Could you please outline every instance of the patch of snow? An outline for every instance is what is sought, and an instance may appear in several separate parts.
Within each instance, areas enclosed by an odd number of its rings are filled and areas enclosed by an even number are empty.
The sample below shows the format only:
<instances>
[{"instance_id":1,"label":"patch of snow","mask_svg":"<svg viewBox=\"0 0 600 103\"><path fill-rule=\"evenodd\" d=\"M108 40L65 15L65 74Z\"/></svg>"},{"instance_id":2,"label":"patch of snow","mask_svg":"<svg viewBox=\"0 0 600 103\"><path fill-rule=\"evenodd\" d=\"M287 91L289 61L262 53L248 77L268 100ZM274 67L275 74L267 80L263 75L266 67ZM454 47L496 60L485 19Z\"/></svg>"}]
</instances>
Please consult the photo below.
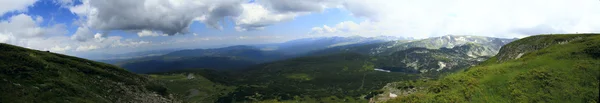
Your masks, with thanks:
<instances>
[{"instance_id":1,"label":"patch of snow","mask_svg":"<svg viewBox=\"0 0 600 103\"><path fill-rule=\"evenodd\" d=\"M467 42L466 38L462 37L458 37L457 39L456 37L456 41L463 42Z\"/></svg>"},{"instance_id":2,"label":"patch of snow","mask_svg":"<svg viewBox=\"0 0 600 103\"><path fill-rule=\"evenodd\" d=\"M428 53L430 51L424 50L422 51L416 51L413 53Z\"/></svg>"},{"instance_id":3,"label":"patch of snow","mask_svg":"<svg viewBox=\"0 0 600 103\"><path fill-rule=\"evenodd\" d=\"M439 63L438 61L439 68L435 70L438 71L439 71L446 67L446 64L443 62L439 61Z\"/></svg>"},{"instance_id":4,"label":"patch of snow","mask_svg":"<svg viewBox=\"0 0 600 103\"><path fill-rule=\"evenodd\" d=\"M472 52L468 52L467 55L472 58L477 58L479 56L475 56Z\"/></svg>"},{"instance_id":5,"label":"patch of snow","mask_svg":"<svg viewBox=\"0 0 600 103\"><path fill-rule=\"evenodd\" d=\"M189 75L188 73L187 79L194 79L195 78L193 74L191 72Z\"/></svg>"},{"instance_id":6,"label":"patch of snow","mask_svg":"<svg viewBox=\"0 0 600 103\"><path fill-rule=\"evenodd\" d=\"M360 43L362 41L356 41L354 42L343 42L335 44L328 46L328 48L340 46L348 45Z\"/></svg>"},{"instance_id":7,"label":"patch of snow","mask_svg":"<svg viewBox=\"0 0 600 103\"><path fill-rule=\"evenodd\" d=\"M387 70L376 68L373 70L384 72L392 72L389 70Z\"/></svg>"},{"instance_id":8,"label":"patch of snow","mask_svg":"<svg viewBox=\"0 0 600 103\"><path fill-rule=\"evenodd\" d=\"M517 59L524 55L524 53L519 53L517 57L514 59Z\"/></svg>"},{"instance_id":9,"label":"patch of snow","mask_svg":"<svg viewBox=\"0 0 600 103\"><path fill-rule=\"evenodd\" d=\"M429 71L426 69L420 70L421 73L425 73Z\"/></svg>"}]
</instances>

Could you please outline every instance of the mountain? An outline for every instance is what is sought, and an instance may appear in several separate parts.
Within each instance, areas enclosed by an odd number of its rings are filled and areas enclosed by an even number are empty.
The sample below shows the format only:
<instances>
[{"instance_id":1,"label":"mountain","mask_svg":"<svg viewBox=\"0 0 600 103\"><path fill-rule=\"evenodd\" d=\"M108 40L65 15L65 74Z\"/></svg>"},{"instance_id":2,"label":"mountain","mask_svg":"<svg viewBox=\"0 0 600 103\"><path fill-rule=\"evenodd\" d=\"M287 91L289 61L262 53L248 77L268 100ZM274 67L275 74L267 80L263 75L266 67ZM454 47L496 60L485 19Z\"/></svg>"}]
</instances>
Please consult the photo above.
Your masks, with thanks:
<instances>
[{"instance_id":1,"label":"mountain","mask_svg":"<svg viewBox=\"0 0 600 103\"><path fill-rule=\"evenodd\" d=\"M397 72L420 73L440 73L460 70L477 64L489 58L486 53L493 51L490 48L474 44L469 43L467 44L458 46L451 48L430 49L417 47L404 50L393 53L388 56L380 56L378 62L376 64L378 68Z\"/></svg>"},{"instance_id":2,"label":"mountain","mask_svg":"<svg viewBox=\"0 0 600 103\"><path fill-rule=\"evenodd\" d=\"M264 50L270 50L279 51L288 55L299 55L313 51L342 46L355 45L361 45L374 43L378 43L390 41L401 40L409 40L412 38L402 38L390 36L367 37L356 36L344 37L334 37L325 37L307 38L292 40L287 42L281 43L272 44L256 45Z\"/></svg>"},{"instance_id":3,"label":"mountain","mask_svg":"<svg viewBox=\"0 0 600 103\"><path fill-rule=\"evenodd\" d=\"M257 64L256 62L251 61L237 58L233 57L216 57L204 56L202 57L182 57L174 59L157 59L141 61L137 61L121 64L120 66L127 69L129 71L136 73L145 73L143 74L150 73L170 72L183 71L194 71L195 69L206 68L218 70L232 70L243 69L250 66Z\"/></svg>"},{"instance_id":4,"label":"mountain","mask_svg":"<svg viewBox=\"0 0 600 103\"><path fill-rule=\"evenodd\" d=\"M244 59L256 62L267 62L282 59L286 56L283 53L275 51L268 51L260 50L259 48L251 46L241 45L236 45L238 46L233 46L221 48L209 49L200 49L182 50L173 52L163 55L163 57L200 57L204 56L219 57L234 57L242 59Z\"/></svg>"},{"instance_id":5,"label":"mountain","mask_svg":"<svg viewBox=\"0 0 600 103\"><path fill-rule=\"evenodd\" d=\"M432 49L424 48L412 48L396 52L389 56L377 56L365 55L354 53L341 53L328 55L314 56L308 56L260 64L249 68L236 71L231 71L232 74L228 75L230 82L223 84L230 84L237 88L226 96L219 99L220 102L244 101L267 101L271 100L280 101L325 102L325 100L332 102L349 102L345 100L368 102L364 99L367 94L373 93L377 93L377 90L391 82L413 80L424 77L437 77L437 75L448 72L461 70L477 64L489 58L488 56L482 56L491 49L475 44L469 43L451 48Z\"/></svg>"},{"instance_id":6,"label":"mountain","mask_svg":"<svg viewBox=\"0 0 600 103\"><path fill-rule=\"evenodd\" d=\"M401 40L369 44L360 46L350 47L346 47L330 48L325 50L312 52L311 54L315 55L319 55L335 53L344 52L351 52L363 54L374 55L389 55L395 52L412 48L418 47L431 49L450 48L457 46L468 44L473 44L480 45L491 50L482 53L482 56L491 56L495 55L502 46L516 39L508 39L488 37L476 36L468 36L446 35L448 36L434 37L425 39L417 40Z\"/></svg>"},{"instance_id":7,"label":"mountain","mask_svg":"<svg viewBox=\"0 0 600 103\"><path fill-rule=\"evenodd\" d=\"M596 34L574 34L572 35L541 35L524 38L510 43L502 47L497 55L481 64L460 72L451 74L435 80L426 80L398 82L389 84L384 89L384 93L371 100L382 102L393 97L388 102L561 102L565 103L570 102L599 102L600 72L600 35Z\"/></svg>"},{"instance_id":8,"label":"mountain","mask_svg":"<svg viewBox=\"0 0 600 103\"><path fill-rule=\"evenodd\" d=\"M252 46L239 45L237 46L233 46L221 48L209 49L199 49L181 50L168 53L164 55L123 60L119 60L119 62L115 62L115 64L135 73L154 73L163 72L186 71L203 68L206 69L225 70L229 70L242 69L246 67L260 63L284 59L289 57L282 53L275 51L264 51Z\"/></svg>"},{"instance_id":9,"label":"mountain","mask_svg":"<svg viewBox=\"0 0 600 103\"><path fill-rule=\"evenodd\" d=\"M133 52L120 54L116 54L98 53L92 53L84 55L81 55L82 58L85 58L95 60L102 62L109 63L113 62L113 60L122 60L136 58L140 58L154 56L163 55L174 51L181 50L179 49L163 49L161 50L155 50L145 51Z\"/></svg>"},{"instance_id":10,"label":"mountain","mask_svg":"<svg viewBox=\"0 0 600 103\"><path fill-rule=\"evenodd\" d=\"M0 44L0 79L0 86L0 102L108 102L178 102L172 98L165 88L147 77L135 74L114 66L74 57L42 51L33 50L1 43Z\"/></svg>"},{"instance_id":11,"label":"mountain","mask_svg":"<svg viewBox=\"0 0 600 103\"><path fill-rule=\"evenodd\" d=\"M378 69L396 72L415 73L441 73L463 69L479 63L498 53L500 47L514 40L515 39L505 39L488 37L472 36L461 36L447 35L449 36L436 37L419 40L400 40L380 43L376 43L352 46L340 46L312 52L308 55L325 55L339 53L357 53L374 56L379 59L376 66Z\"/></svg>"},{"instance_id":12,"label":"mountain","mask_svg":"<svg viewBox=\"0 0 600 103\"><path fill-rule=\"evenodd\" d=\"M301 54L314 50L319 50L332 47L351 46L388 41L398 39L394 37L369 37L371 38L356 36L351 37L334 37L312 38L298 39L283 43L259 45L255 46L240 45L221 48L207 49L197 49L181 50L168 53L164 55L131 59L119 60L105 60L101 62L115 64L134 72L138 73L167 72L204 68L223 70L227 70L238 69L250 66L250 65L275 61L302 56ZM276 47L278 49L268 49L268 48Z\"/></svg>"},{"instance_id":13,"label":"mountain","mask_svg":"<svg viewBox=\"0 0 600 103\"><path fill-rule=\"evenodd\" d=\"M216 71L208 70L197 70L193 72L179 73L170 73L150 74L150 77L157 80L160 83L164 85L169 89L166 90L170 93L173 93L174 97L185 102L190 103L215 103L220 97L228 94L234 91L236 87L234 86L218 83L223 81L227 79L221 79L221 77L224 77L224 74L216 73ZM212 78L205 78L210 77Z\"/></svg>"},{"instance_id":14,"label":"mountain","mask_svg":"<svg viewBox=\"0 0 600 103\"><path fill-rule=\"evenodd\" d=\"M352 53L337 54L324 56L303 57L280 61L262 64L241 71L235 72L230 76L238 88L232 93L225 97L219 100L223 102L238 101L258 101L275 99L278 100L296 100L300 101L311 102L310 100L331 100L327 97L335 97L337 102L342 102L345 100L353 100L366 102L362 97L363 95L378 89L390 82L415 79L418 75L399 72L385 72L375 71L373 62L374 58L368 56Z\"/></svg>"}]
</instances>

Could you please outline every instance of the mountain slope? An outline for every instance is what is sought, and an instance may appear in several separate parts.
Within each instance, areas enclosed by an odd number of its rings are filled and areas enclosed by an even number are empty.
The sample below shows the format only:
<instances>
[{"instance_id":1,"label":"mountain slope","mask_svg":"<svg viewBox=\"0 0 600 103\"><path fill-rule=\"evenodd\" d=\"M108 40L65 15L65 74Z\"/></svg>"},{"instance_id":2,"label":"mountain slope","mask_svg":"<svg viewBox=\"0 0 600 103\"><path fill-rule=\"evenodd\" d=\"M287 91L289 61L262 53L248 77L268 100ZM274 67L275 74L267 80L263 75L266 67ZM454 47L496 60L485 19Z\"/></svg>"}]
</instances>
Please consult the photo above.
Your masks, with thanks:
<instances>
[{"instance_id":1,"label":"mountain slope","mask_svg":"<svg viewBox=\"0 0 600 103\"><path fill-rule=\"evenodd\" d=\"M122 64L121 63L121 67L125 68L129 71L136 73L155 73L166 72L187 71L192 71L199 68L208 68L218 70L233 70L242 69L256 64L256 62L251 61L237 58L233 57L182 57L175 59L160 59L140 61L133 62Z\"/></svg>"},{"instance_id":2,"label":"mountain slope","mask_svg":"<svg viewBox=\"0 0 600 103\"><path fill-rule=\"evenodd\" d=\"M463 72L448 75L438 80L430 81L416 81L395 83L394 88L400 89L395 92L399 96L387 102L560 102L564 103L569 102L599 102L600 66L600 35L594 34L578 35L543 35L528 37L511 43L503 47L498 55L477 66L471 68ZM379 98L387 97L388 94L384 93Z\"/></svg>"},{"instance_id":3,"label":"mountain slope","mask_svg":"<svg viewBox=\"0 0 600 103\"><path fill-rule=\"evenodd\" d=\"M368 37L352 36L350 37L325 37L311 38L307 38L292 40L287 42L275 44L257 45L259 47L265 49L279 51L288 55L302 55L310 52L315 51L342 46L367 44L384 42L398 40L411 39L409 38L402 38L386 36L372 37Z\"/></svg>"},{"instance_id":4,"label":"mountain slope","mask_svg":"<svg viewBox=\"0 0 600 103\"><path fill-rule=\"evenodd\" d=\"M123 69L110 65L64 55L28 49L5 44L0 44L0 79L0 92L0 102L108 102L177 102L171 100L165 88L155 83L151 80L145 77L128 72Z\"/></svg>"},{"instance_id":5,"label":"mountain slope","mask_svg":"<svg viewBox=\"0 0 600 103\"><path fill-rule=\"evenodd\" d=\"M233 46L221 48L209 49L198 49L182 50L169 53L164 55L158 56L140 58L123 60L114 64L124 68L130 71L138 73L147 73L170 72L195 69L200 68L220 70L231 70L244 68L255 64L278 60L288 58L288 56L276 51L264 51L252 46L239 45L237 46Z\"/></svg>"},{"instance_id":6,"label":"mountain slope","mask_svg":"<svg viewBox=\"0 0 600 103\"><path fill-rule=\"evenodd\" d=\"M385 72L375 71L374 65L371 57L358 54L346 53L333 55L310 57L304 57L269 63L259 65L243 71L238 72L232 76L238 85L238 89L227 97L220 99L223 101L256 101L273 99L282 100L293 100L304 101L299 99L300 97L305 99L310 98L321 100L327 97L345 98L338 102L343 102L344 99L359 100L363 100L362 96L380 88L387 83L397 81L415 79L418 75L409 74L397 72Z\"/></svg>"},{"instance_id":7,"label":"mountain slope","mask_svg":"<svg viewBox=\"0 0 600 103\"><path fill-rule=\"evenodd\" d=\"M486 53L490 50L486 47L473 44L466 44L464 45L458 46L451 48L430 49L417 47L418 48L412 48L396 52L388 56L380 56L378 61L376 67L387 70L402 72L429 73L440 73L459 70L475 65L488 59L489 57L483 55L482 53Z\"/></svg>"},{"instance_id":8,"label":"mountain slope","mask_svg":"<svg viewBox=\"0 0 600 103\"><path fill-rule=\"evenodd\" d=\"M236 86L229 86L218 83L216 83L216 80L209 78L205 78L204 75L210 75L210 70L201 70L203 71L196 70L199 72L183 73L170 73L154 74L150 74L150 78L151 77L157 80L168 88L169 93L173 93L175 97L185 102L192 103L213 103L217 101L220 96L226 95L234 90ZM221 74L214 74L217 75L223 75Z\"/></svg>"},{"instance_id":9,"label":"mountain slope","mask_svg":"<svg viewBox=\"0 0 600 103\"><path fill-rule=\"evenodd\" d=\"M182 50L169 53L165 55L162 56L165 57L201 57L205 56L218 57L234 57L248 60L256 62L266 62L281 59L284 57L283 53L272 51L264 51L252 46L240 45L236 46L233 46L221 48L209 49L200 49Z\"/></svg>"},{"instance_id":10,"label":"mountain slope","mask_svg":"<svg viewBox=\"0 0 600 103\"><path fill-rule=\"evenodd\" d=\"M487 37L475 36L465 36L447 35L447 36L427 38L428 39L414 40L401 40L370 44L360 46L352 47L348 47L332 48L313 52L312 54L318 55L343 52L348 52L364 54L373 55L382 55L386 56L391 54L395 52L417 47L424 48L432 49L449 48L454 48L452 47L468 44L474 44L486 47L491 50L485 52L483 56L492 56L496 54L500 48L502 46L514 40L515 39L507 39Z\"/></svg>"}]
</instances>

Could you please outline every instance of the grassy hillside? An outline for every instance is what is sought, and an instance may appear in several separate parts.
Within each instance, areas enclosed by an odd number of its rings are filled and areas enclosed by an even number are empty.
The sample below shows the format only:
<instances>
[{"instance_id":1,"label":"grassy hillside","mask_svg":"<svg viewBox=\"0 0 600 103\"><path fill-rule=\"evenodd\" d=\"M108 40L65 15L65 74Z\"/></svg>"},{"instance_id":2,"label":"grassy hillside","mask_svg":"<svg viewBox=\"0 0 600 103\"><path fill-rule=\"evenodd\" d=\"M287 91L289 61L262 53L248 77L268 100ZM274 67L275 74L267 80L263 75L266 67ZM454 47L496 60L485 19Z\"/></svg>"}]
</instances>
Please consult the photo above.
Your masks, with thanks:
<instances>
[{"instance_id":1,"label":"grassy hillside","mask_svg":"<svg viewBox=\"0 0 600 103\"><path fill-rule=\"evenodd\" d=\"M448 72L452 72L464 69L477 64L489 58L488 56L476 55L482 53L478 51L484 51L486 47L473 44L465 44L467 45L462 45L451 48L430 49L417 47L418 48L412 48L396 52L388 56L378 56L378 59L376 63L376 67L397 72L416 73L426 73L435 75Z\"/></svg>"},{"instance_id":2,"label":"grassy hillside","mask_svg":"<svg viewBox=\"0 0 600 103\"><path fill-rule=\"evenodd\" d=\"M217 101L221 97L228 94L234 90L235 90L235 86L229 86L211 81L211 80L202 76L207 74L204 72L195 72L191 73L173 73L153 74L149 75L153 78L159 81L167 87L169 93L173 93L175 97L180 100L184 100L184 102L197 103L213 103Z\"/></svg>"},{"instance_id":3,"label":"grassy hillside","mask_svg":"<svg viewBox=\"0 0 600 103\"><path fill-rule=\"evenodd\" d=\"M0 44L0 102L26 102L30 103L45 102L105 102L109 103L114 102L175 102L170 99L170 94L166 92L166 88L145 77L131 73L123 69L110 65L69 56L42 51L32 50L6 44Z\"/></svg>"},{"instance_id":4,"label":"grassy hillside","mask_svg":"<svg viewBox=\"0 0 600 103\"><path fill-rule=\"evenodd\" d=\"M394 87L407 94L401 94L396 98L386 102L476 102L480 103L499 102L556 102L560 103L577 102L599 102L600 56L600 35L543 35L528 37L511 43L503 47L499 55L490 59L484 63L464 71L448 75L438 80L422 82L424 81L400 82Z\"/></svg>"},{"instance_id":5,"label":"grassy hillside","mask_svg":"<svg viewBox=\"0 0 600 103\"><path fill-rule=\"evenodd\" d=\"M264 64L251 68L245 71L240 72L235 77L238 87L236 91L232 93L227 97L220 100L225 101L250 101L273 100L296 100L300 101L317 100L322 100L334 98L340 102L351 100L360 100L366 95L379 89L387 83L397 81L414 79L419 76L415 74L409 74L394 72L390 72L392 73L375 71L373 62L374 58L357 54L346 53L333 55L312 57L305 57L276 62Z\"/></svg>"}]
</instances>

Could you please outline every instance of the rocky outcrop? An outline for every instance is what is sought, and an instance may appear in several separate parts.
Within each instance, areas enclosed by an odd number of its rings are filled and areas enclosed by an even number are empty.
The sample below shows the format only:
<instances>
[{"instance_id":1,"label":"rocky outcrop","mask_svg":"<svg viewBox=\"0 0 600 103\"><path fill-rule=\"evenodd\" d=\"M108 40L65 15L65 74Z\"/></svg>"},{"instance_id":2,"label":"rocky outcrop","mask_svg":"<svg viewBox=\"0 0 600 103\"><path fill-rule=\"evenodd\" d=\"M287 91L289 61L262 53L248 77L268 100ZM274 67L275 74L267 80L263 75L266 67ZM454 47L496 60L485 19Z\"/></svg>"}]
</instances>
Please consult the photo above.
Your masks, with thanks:
<instances>
[{"instance_id":1,"label":"rocky outcrop","mask_svg":"<svg viewBox=\"0 0 600 103\"><path fill-rule=\"evenodd\" d=\"M590 34L586 35L540 35L528 37L508 44L502 47L496 57L498 63L499 62L504 62L510 60L517 59L528 53L542 49L548 47L552 45L559 45L566 44L570 42L576 41L588 36L590 36L593 34Z\"/></svg>"}]
</instances>

